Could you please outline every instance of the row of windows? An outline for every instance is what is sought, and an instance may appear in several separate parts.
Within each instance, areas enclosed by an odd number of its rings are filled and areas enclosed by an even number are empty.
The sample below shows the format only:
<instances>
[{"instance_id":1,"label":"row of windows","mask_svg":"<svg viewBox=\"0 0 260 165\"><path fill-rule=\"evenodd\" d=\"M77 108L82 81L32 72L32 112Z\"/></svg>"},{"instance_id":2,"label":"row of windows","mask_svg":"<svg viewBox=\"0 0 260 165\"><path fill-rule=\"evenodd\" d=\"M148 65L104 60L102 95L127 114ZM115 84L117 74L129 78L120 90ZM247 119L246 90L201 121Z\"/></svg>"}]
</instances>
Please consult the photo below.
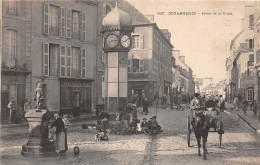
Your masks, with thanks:
<instances>
[{"instance_id":1,"label":"row of windows","mask_svg":"<svg viewBox=\"0 0 260 165\"><path fill-rule=\"evenodd\" d=\"M73 10L59 6L54 5L45 3L44 6L44 20L43 33L47 35L50 35L64 37L69 38L80 39L84 41L86 41L86 13L79 11Z\"/></svg>"},{"instance_id":2,"label":"row of windows","mask_svg":"<svg viewBox=\"0 0 260 165\"><path fill-rule=\"evenodd\" d=\"M43 46L43 65L44 69L43 72L44 76L49 76L50 74L50 70L59 70L59 73L61 77L72 77L72 70L76 71L78 73L78 77L85 78L86 78L86 70L87 72L86 65L86 50L85 48L73 47L55 44L48 43L44 43Z\"/></svg>"}]
</instances>

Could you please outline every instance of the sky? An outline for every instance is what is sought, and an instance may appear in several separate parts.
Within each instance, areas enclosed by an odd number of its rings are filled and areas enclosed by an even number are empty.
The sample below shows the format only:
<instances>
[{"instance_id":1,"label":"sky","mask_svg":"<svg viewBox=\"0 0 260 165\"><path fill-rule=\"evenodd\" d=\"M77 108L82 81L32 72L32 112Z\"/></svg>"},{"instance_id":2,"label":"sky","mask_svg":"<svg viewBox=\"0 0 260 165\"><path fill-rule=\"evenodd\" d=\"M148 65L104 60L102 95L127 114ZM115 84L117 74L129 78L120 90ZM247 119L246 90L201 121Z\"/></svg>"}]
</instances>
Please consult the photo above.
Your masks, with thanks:
<instances>
[{"instance_id":1,"label":"sky","mask_svg":"<svg viewBox=\"0 0 260 165\"><path fill-rule=\"evenodd\" d=\"M171 42L173 45L175 50L180 50L181 55L185 56L186 64L192 68L193 74L200 78L211 77L217 82L225 79L225 60L230 54L230 42L241 30L241 19L245 17L244 9L246 5L253 5L253 1L210 1L194 0L190 1L172 0L126 0L129 2L145 15L149 15L153 14L155 19L154 19L160 29L168 29L171 33ZM171 15L173 12L196 12L196 15ZM203 13L209 13L212 15L205 15Z\"/></svg>"}]
</instances>

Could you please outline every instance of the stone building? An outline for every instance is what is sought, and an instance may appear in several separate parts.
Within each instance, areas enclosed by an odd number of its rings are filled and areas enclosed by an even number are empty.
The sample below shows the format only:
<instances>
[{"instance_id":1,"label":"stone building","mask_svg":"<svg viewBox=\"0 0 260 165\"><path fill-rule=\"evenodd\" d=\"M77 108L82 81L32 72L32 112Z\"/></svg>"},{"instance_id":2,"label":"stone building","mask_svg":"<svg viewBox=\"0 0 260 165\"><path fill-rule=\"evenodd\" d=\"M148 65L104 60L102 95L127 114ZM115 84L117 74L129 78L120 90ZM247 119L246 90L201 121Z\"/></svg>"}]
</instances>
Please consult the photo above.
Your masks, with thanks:
<instances>
[{"instance_id":1,"label":"stone building","mask_svg":"<svg viewBox=\"0 0 260 165\"><path fill-rule=\"evenodd\" d=\"M232 90L231 74L231 70L233 65L231 61L231 57L230 56L227 58L226 59L225 65L226 69L226 82L225 80L226 87L225 89L226 101L230 102L234 99L231 98L233 98L231 94L233 93Z\"/></svg>"},{"instance_id":2,"label":"stone building","mask_svg":"<svg viewBox=\"0 0 260 165\"><path fill-rule=\"evenodd\" d=\"M227 70L231 71L231 79L230 83L231 99L238 95L240 100L246 100L250 101L254 100L254 92L255 84L254 86L255 77L254 60L255 62L254 51L254 32L253 28L254 20L254 7L252 6L245 6L245 17L242 21L242 29L240 33L231 41L230 52L230 59L232 64L232 68ZM225 66L229 68L230 65Z\"/></svg>"},{"instance_id":3,"label":"stone building","mask_svg":"<svg viewBox=\"0 0 260 165\"><path fill-rule=\"evenodd\" d=\"M33 99L37 82L42 82L45 101L44 106L51 111L57 111L61 113L72 113L76 112L89 113L98 103L102 102L102 80L104 73L104 69L102 47L102 37L100 34L103 18L111 9L111 4L101 2L88 0L68 1L37 1L15 0L11 1L2 1L2 35L3 46L2 53L2 89L1 93L2 99L1 115L4 120L10 116L6 106L10 99L14 97L16 100L18 108L22 107L26 98L32 101L31 108L35 108Z\"/></svg>"},{"instance_id":4,"label":"stone building","mask_svg":"<svg viewBox=\"0 0 260 165\"><path fill-rule=\"evenodd\" d=\"M32 69L31 68L31 51L30 53L31 45L31 3L26 1L1 1L1 6L2 8L0 16L2 26L1 29L1 47L2 45L1 58L2 59L1 66L1 122L2 124L6 123L10 113L8 109L7 110L7 105L12 98L16 100L17 108L22 108L26 98L30 92L30 77Z\"/></svg>"},{"instance_id":5,"label":"stone building","mask_svg":"<svg viewBox=\"0 0 260 165\"><path fill-rule=\"evenodd\" d=\"M260 103L260 68L260 1L255 1L254 4L254 40L255 44L254 47L254 51L255 57L254 55L255 61L254 60L255 69L255 93L255 99L257 102L258 107L259 107ZM260 109L258 108L258 119L260 123Z\"/></svg>"},{"instance_id":6,"label":"stone building","mask_svg":"<svg viewBox=\"0 0 260 165\"><path fill-rule=\"evenodd\" d=\"M134 93L137 92L141 94L143 89L145 91L146 97L152 98L157 91L160 96L165 93L169 93L172 83L172 60L171 62L172 54L172 50L173 46L170 42L164 35L155 23L149 23L147 24L139 24L133 25L135 29L132 35L132 50L128 54L128 98L131 98Z\"/></svg>"}]
</instances>

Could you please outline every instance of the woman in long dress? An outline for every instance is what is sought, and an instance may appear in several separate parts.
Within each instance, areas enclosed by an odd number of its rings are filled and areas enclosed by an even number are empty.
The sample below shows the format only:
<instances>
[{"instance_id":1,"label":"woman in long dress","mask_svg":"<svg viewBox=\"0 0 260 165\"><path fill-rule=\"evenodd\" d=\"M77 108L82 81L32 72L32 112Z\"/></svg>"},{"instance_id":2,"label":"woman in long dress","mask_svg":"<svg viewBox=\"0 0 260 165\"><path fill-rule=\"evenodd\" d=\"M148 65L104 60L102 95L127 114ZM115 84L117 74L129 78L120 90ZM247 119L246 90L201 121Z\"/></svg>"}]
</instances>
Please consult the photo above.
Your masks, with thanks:
<instances>
[{"instance_id":1,"label":"woman in long dress","mask_svg":"<svg viewBox=\"0 0 260 165\"><path fill-rule=\"evenodd\" d=\"M65 131L65 127L64 122L63 122L61 117L56 113L54 114L55 122L50 126L52 127L56 127L56 132L55 130L56 137L55 141L56 147L56 152L61 153L65 153L66 151L66 146Z\"/></svg>"}]
</instances>

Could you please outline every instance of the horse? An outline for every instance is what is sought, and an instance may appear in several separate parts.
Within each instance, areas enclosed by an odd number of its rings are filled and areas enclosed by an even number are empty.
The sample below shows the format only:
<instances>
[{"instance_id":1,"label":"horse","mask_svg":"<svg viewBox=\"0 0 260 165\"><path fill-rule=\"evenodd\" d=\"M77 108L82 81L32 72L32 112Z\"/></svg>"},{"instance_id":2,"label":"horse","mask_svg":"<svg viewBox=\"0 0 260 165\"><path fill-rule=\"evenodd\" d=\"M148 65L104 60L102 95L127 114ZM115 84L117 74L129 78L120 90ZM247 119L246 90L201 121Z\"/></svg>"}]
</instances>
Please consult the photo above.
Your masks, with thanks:
<instances>
[{"instance_id":1,"label":"horse","mask_svg":"<svg viewBox=\"0 0 260 165\"><path fill-rule=\"evenodd\" d=\"M207 147L207 142L208 134L210 127L210 117L206 114L205 114L201 111L197 112L195 112L195 116L192 120L191 124L194 131L197 142L198 148L198 156L201 156L200 147L201 149L201 139L202 137L203 145L203 156L204 160L207 160L207 158L206 154L208 154Z\"/></svg>"}]
</instances>

